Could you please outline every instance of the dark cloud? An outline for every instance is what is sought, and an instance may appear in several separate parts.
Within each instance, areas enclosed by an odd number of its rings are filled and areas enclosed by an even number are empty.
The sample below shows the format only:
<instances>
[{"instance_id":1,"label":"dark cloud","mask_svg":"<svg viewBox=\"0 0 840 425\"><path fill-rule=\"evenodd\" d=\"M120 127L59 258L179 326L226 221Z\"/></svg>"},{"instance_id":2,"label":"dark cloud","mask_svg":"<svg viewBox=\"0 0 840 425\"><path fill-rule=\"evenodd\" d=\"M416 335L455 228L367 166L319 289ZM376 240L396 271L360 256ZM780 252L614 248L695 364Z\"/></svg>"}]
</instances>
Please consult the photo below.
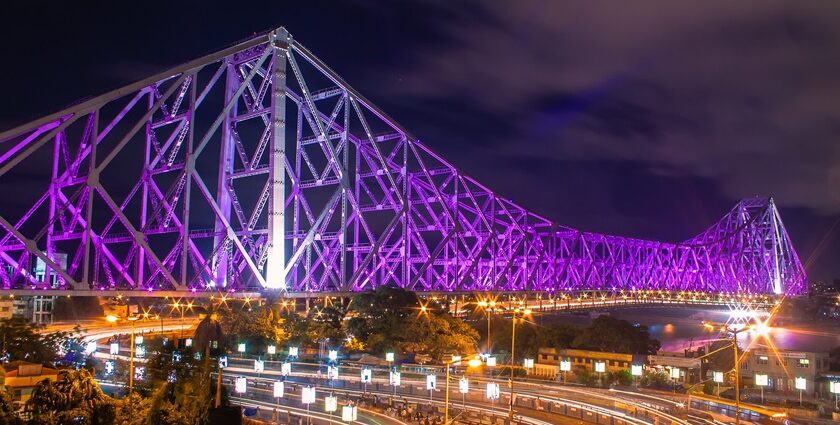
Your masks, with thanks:
<instances>
[{"instance_id":1,"label":"dark cloud","mask_svg":"<svg viewBox=\"0 0 840 425\"><path fill-rule=\"evenodd\" d=\"M840 26L840 4L833 2L675 2L667 1L625 2L522 2L481 2L481 19L465 19L443 25L449 41L421 52L422 59L403 72L404 80L392 88L407 96L422 99L459 99L516 127L517 140L497 140L493 145L504 155L587 161L602 160L635 162L654 174L690 176L714 180L730 199L766 193L775 196L782 206L804 207L825 215L840 212L840 144L836 139L840 115L834 101L840 94Z\"/></svg>"}]
</instances>

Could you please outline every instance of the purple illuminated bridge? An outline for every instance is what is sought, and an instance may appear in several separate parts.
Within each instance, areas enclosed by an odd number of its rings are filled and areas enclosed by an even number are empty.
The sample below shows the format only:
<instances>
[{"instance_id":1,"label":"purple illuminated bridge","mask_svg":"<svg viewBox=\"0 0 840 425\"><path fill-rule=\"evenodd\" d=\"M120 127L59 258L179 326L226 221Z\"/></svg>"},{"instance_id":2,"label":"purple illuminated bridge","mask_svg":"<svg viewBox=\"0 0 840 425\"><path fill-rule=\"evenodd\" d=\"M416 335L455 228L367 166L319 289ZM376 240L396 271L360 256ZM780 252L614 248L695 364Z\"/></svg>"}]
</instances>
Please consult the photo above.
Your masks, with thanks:
<instances>
[{"instance_id":1,"label":"purple illuminated bridge","mask_svg":"<svg viewBox=\"0 0 840 425\"><path fill-rule=\"evenodd\" d=\"M499 196L427 148L281 28L0 134L0 292L93 295L108 291L138 295L252 293L280 290L291 296L361 291L388 284L423 292L467 293L488 291L563 294L578 291L669 291L673 293L796 295L806 292L805 274L771 198L744 199L700 235L676 244L583 232L557 224Z\"/></svg>"}]
</instances>

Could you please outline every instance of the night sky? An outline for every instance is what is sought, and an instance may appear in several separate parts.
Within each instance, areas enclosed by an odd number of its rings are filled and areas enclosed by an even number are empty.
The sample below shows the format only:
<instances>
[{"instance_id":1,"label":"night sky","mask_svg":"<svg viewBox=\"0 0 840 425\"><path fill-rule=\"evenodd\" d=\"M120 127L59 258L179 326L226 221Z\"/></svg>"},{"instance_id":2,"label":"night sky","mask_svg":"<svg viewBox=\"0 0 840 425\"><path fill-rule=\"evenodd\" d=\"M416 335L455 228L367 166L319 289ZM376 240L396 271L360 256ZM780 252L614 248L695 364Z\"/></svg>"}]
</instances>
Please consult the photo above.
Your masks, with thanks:
<instances>
[{"instance_id":1,"label":"night sky","mask_svg":"<svg viewBox=\"0 0 840 425\"><path fill-rule=\"evenodd\" d=\"M307 0L298 5L283 1L201 2L96 2L32 1L4 6L0 28L4 101L0 102L0 130L4 130L281 25L362 93L460 169L523 206L560 223L585 230L672 241L687 240L718 219L742 197L773 195L811 280L840 277L840 224L840 211L840 1L567 2L555 1L362 1L336 2Z\"/></svg>"}]
</instances>

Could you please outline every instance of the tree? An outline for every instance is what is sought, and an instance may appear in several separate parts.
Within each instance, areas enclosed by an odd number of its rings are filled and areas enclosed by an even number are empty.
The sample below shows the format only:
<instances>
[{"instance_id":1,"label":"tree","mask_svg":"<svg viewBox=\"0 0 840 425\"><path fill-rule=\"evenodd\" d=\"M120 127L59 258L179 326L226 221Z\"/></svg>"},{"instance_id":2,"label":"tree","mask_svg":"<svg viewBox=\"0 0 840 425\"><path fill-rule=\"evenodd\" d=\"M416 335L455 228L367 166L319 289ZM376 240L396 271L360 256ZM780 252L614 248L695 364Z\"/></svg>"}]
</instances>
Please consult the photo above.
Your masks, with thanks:
<instances>
[{"instance_id":1,"label":"tree","mask_svg":"<svg viewBox=\"0 0 840 425\"><path fill-rule=\"evenodd\" d=\"M118 401L116 415L115 425L147 425L149 418L151 403L150 398L145 398L136 393L132 393Z\"/></svg>"},{"instance_id":2,"label":"tree","mask_svg":"<svg viewBox=\"0 0 840 425\"><path fill-rule=\"evenodd\" d=\"M347 335L343 325L343 321L347 311L341 306L334 306L310 309L306 319L308 338L314 341L328 340L335 341L341 341L345 339Z\"/></svg>"},{"instance_id":3,"label":"tree","mask_svg":"<svg viewBox=\"0 0 840 425\"><path fill-rule=\"evenodd\" d=\"M31 397L27 402L27 408L32 412L33 424L53 424L76 423L87 425L110 425L114 423L116 412L113 400L104 394L88 370L82 369L78 370L66 369L59 372L59 377L58 381L45 380L38 383Z\"/></svg>"},{"instance_id":4,"label":"tree","mask_svg":"<svg viewBox=\"0 0 840 425\"><path fill-rule=\"evenodd\" d=\"M79 359L77 355L83 351L81 344L80 331L78 327L73 332L62 332L40 333L41 328L25 319L20 318L0 319L0 349L2 349L2 356L5 361L21 360L34 363L49 364L57 363L62 360L61 354L72 354L65 359L74 364Z\"/></svg>"},{"instance_id":5,"label":"tree","mask_svg":"<svg viewBox=\"0 0 840 425\"><path fill-rule=\"evenodd\" d=\"M398 347L411 340L412 335L407 331L414 321L419 319L420 308L417 297L414 293L400 288L388 286L381 286L372 291L359 293L351 300L347 329L350 335L363 342L368 349L376 354Z\"/></svg>"},{"instance_id":6,"label":"tree","mask_svg":"<svg viewBox=\"0 0 840 425\"><path fill-rule=\"evenodd\" d=\"M162 385L154 394L149 411L149 424L160 425L207 425L209 418L209 411L213 405L214 397L213 389L209 377L210 367L205 361L192 373Z\"/></svg>"},{"instance_id":7,"label":"tree","mask_svg":"<svg viewBox=\"0 0 840 425\"><path fill-rule=\"evenodd\" d=\"M233 304L235 302L229 301L230 307L218 309L219 322L224 335L238 336L238 342L245 342L248 350L260 352L269 344L280 344L289 338L283 325L284 320L283 316L268 305L264 306L251 305L251 303Z\"/></svg>"},{"instance_id":8,"label":"tree","mask_svg":"<svg viewBox=\"0 0 840 425\"><path fill-rule=\"evenodd\" d=\"M605 315L601 315L597 318L574 339L572 346L576 348L609 352L636 354L655 354L660 348L659 341L651 338L646 326L638 325L633 325L628 322Z\"/></svg>"},{"instance_id":9,"label":"tree","mask_svg":"<svg viewBox=\"0 0 840 425\"><path fill-rule=\"evenodd\" d=\"M478 332L460 319L443 312L434 312L410 322L409 326L406 330L407 337L399 347L403 352L421 352L430 353L433 357L440 358L446 354L456 354L469 355L476 351Z\"/></svg>"},{"instance_id":10,"label":"tree","mask_svg":"<svg viewBox=\"0 0 840 425\"><path fill-rule=\"evenodd\" d=\"M0 424L7 425L23 425L24 421L20 418L14 410L14 407L10 395L5 391L0 391Z\"/></svg>"}]
</instances>

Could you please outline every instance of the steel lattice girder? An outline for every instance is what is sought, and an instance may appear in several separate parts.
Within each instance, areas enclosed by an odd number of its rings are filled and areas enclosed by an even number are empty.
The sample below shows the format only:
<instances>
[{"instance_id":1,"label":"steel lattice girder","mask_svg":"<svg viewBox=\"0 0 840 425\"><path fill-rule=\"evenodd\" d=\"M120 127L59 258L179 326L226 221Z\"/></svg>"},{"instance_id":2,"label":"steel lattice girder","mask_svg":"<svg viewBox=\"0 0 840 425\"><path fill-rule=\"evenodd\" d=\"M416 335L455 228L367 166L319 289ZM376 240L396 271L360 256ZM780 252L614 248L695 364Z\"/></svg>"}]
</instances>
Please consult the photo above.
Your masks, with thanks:
<instances>
[{"instance_id":1,"label":"steel lattice girder","mask_svg":"<svg viewBox=\"0 0 840 425\"><path fill-rule=\"evenodd\" d=\"M16 195L0 204L0 279L4 289L252 291L267 287L299 292L361 291L388 283L419 291L553 291L649 289L778 294L806 292L804 272L771 199L745 199L706 232L683 243L665 243L582 232L555 224L497 195L434 153L352 88L282 28L150 78L84 102L0 135L0 191Z\"/></svg>"}]
</instances>

